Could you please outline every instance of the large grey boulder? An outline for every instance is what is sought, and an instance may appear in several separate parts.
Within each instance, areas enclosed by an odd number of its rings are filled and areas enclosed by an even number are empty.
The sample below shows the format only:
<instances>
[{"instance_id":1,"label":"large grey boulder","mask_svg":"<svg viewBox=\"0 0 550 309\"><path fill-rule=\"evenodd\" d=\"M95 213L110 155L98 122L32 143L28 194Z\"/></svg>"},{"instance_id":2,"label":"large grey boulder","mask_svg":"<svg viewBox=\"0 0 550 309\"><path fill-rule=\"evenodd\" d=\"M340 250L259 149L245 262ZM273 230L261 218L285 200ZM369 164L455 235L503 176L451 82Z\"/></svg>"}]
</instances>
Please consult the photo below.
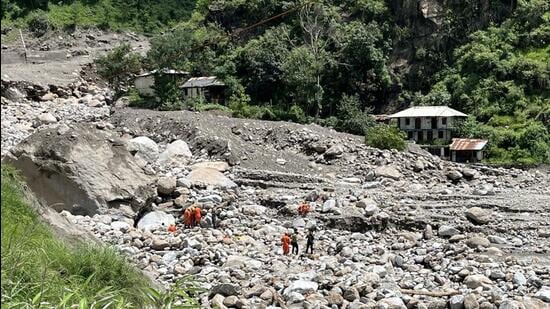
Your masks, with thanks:
<instances>
[{"instance_id":1,"label":"large grey boulder","mask_svg":"<svg viewBox=\"0 0 550 309\"><path fill-rule=\"evenodd\" d=\"M538 292L536 292L534 296L539 299L540 299L545 302L550 303L550 287L548 286L542 286Z\"/></svg>"},{"instance_id":2,"label":"large grey boulder","mask_svg":"<svg viewBox=\"0 0 550 309\"><path fill-rule=\"evenodd\" d=\"M205 161L203 162L196 163L191 166L192 171L193 170L199 168L211 168L216 170L220 172L224 172L228 170L229 168L229 164L225 162L221 161Z\"/></svg>"},{"instance_id":3,"label":"large grey boulder","mask_svg":"<svg viewBox=\"0 0 550 309\"><path fill-rule=\"evenodd\" d=\"M288 295L295 292L301 294L313 292L317 291L319 285L315 282L307 280L300 280L302 279L291 282L289 286L284 290L283 295L287 296Z\"/></svg>"},{"instance_id":4,"label":"large grey boulder","mask_svg":"<svg viewBox=\"0 0 550 309\"><path fill-rule=\"evenodd\" d=\"M469 208L466 212L466 217L472 221L477 224L485 224L491 221L491 220L493 216L491 212L491 211L486 210L478 207L471 207L473 208Z\"/></svg>"},{"instance_id":5,"label":"large grey boulder","mask_svg":"<svg viewBox=\"0 0 550 309\"><path fill-rule=\"evenodd\" d=\"M212 186L216 188L233 188L237 187L237 184L215 169L209 168L200 167L193 170L188 174L187 179L192 186L200 186L198 187Z\"/></svg>"},{"instance_id":6,"label":"large grey boulder","mask_svg":"<svg viewBox=\"0 0 550 309\"><path fill-rule=\"evenodd\" d=\"M375 172L376 176L380 177L391 178L389 179L399 180L402 176L402 174L398 171L396 167L389 165L385 166L381 166L375 169Z\"/></svg>"},{"instance_id":7,"label":"large grey boulder","mask_svg":"<svg viewBox=\"0 0 550 309\"><path fill-rule=\"evenodd\" d=\"M188 159L192 157L192 153L189 148L186 142L180 140L176 140L171 143L167 145L166 149L160 154L158 160L159 164L167 166L174 166L172 165L178 166L185 162Z\"/></svg>"},{"instance_id":8,"label":"large grey boulder","mask_svg":"<svg viewBox=\"0 0 550 309\"><path fill-rule=\"evenodd\" d=\"M10 163L18 169L40 202L53 208L58 211L67 210L73 214L90 215L104 212L108 208L118 207L123 204L130 205L135 212L143 207L148 206L155 194L154 187L155 180L150 176L146 175L135 159L118 139L116 134L97 129L93 126L80 124L62 132L55 129L48 129L37 132L29 137L17 146L4 158L5 162Z\"/></svg>"},{"instance_id":9,"label":"large grey boulder","mask_svg":"<svg viewBox=\"0 0 550 309\"><path fill-rule=\"evenodd\" d=\"M166 213L162 211L154 211L148 213L141 218L137 224L137 228L143 230L151 231L152 230L165 229L171 224L175 224L175 219L173 215Z\"/></svg>"},{"instance_id":10,"label":"large grey boulder","mask_svg":"<svg viewBox=\"0 0 550 309\"><path fill-rule=\"evenodd\" d=\"M154 141L149 138L145 136L141 136L132 139L127 142L127 149L133 154L137 157L142 159L149 163L156 161L159 155L159 151L158 146Z\"/></svg>"}]
</instances>

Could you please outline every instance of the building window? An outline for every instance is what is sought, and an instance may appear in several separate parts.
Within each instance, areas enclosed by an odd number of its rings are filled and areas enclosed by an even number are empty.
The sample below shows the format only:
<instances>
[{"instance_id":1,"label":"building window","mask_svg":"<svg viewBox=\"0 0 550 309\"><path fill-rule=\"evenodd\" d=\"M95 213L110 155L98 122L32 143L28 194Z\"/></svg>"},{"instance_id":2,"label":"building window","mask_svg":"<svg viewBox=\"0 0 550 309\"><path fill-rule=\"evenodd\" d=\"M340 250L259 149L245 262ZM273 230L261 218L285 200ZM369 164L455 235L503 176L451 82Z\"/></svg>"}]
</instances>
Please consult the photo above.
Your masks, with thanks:
<instances>
[{"instance_id":1,"label":"building window","mask_svg":"<svg viewBox=\"0 0 550 309\"><path fill-rule=\"evenodd\" d=\"M410 118L405 118L405 125L408 126L410 125Z\"/></svg>"},{"instance_id":2,"label":"building window","mask_svg":"<svg viewBox=\"0 0 550 309\"><path fill-rule=\"evenodd\" d=\"M444 132L442 131L438 131L438 137L439 139L443 139L444 137Z\"/></svg>"},{"instance_id":3,"label":"building window","mask_svg":"<svg viewBox=\"0 0 550 309\"><path fill-rule=\"evenodd\" d=\"M441 121L442 121L442 125L446 125L447 123L447 118L445 117L443 117Z\"/></svg>"},{"instance_id":4,"label":"building window","mask_svg":"<svg viewBox=\"0 0 550 309\"><path fill-rule=\"evenodd\" d=\"M413 139L413 132L412 131L408 131L408 139L411 140Z\"/></svg>"}]
</instances>

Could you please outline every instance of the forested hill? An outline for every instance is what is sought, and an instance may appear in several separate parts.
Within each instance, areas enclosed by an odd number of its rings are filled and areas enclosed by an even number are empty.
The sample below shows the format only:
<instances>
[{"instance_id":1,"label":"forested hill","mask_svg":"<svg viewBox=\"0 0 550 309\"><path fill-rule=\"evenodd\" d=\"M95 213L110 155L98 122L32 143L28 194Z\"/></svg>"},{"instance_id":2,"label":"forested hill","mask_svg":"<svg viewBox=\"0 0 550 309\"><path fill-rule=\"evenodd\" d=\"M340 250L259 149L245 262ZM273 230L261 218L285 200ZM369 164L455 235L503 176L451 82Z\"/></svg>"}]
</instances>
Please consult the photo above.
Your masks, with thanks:
<instances>
[{"instance_id":1,"label":"forested hill","mask_svg":"<svg viewBox=\"0 0 550 309\"><path fill-rule=\"evenodd\" d=\"M147 68L173 67L189 71L196 75L218 75L230 86L230 106L236 116L291 120L301 122L314 120L350 132L362 134L373 123L368 114L391 112L417 104L449 105L472 116L462 128L462 135L489 139L489 161L503 163L533 164L550 161L549 109L550 9L547 0L466 0L462 1L436 0L407 1L389 0L284 1L280 0L200 0L193 4L185 0L145 1L98 0L89 2L68 2L49 7L49 17L53 22L57 18L53 11L71 7L108 7L105 27L122 28L127 27L147 32L171 29L152 39L152 49L144 63ZM6 2L24 7L24 1L2 0L2 17L18 15L4 13ZM87 17L98 15L101 10L95 10ZM142 15L137 8L147 8Z\"/></svg>"}]
</instances>

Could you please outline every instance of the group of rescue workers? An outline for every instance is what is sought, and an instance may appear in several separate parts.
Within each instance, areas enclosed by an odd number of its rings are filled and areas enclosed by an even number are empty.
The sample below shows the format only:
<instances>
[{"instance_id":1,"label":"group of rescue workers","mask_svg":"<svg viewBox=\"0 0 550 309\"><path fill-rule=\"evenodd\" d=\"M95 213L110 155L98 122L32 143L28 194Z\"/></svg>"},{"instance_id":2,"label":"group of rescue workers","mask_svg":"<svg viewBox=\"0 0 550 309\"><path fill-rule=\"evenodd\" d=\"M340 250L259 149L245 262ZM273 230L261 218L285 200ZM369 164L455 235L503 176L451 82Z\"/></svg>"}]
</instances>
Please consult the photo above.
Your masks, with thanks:
<instances>
[{"instance_id":1,"label":"group of rescue workers","mask_svg":"<svg viewBox=\"0 0 550 309\"><path fill-rule=\"evenodd\" d=\"M201 222L203 211L198 205L195 204L184 209L182 213L182 219L185 228L189 228L199 226ZM284 255L290 255L290 246L292 246L292 254L299 255L299 250L298 239L299 235L296 229L292 234L286 233L282 236L281 240L283 252ZM306 255L309 251L313 255L313 248L314 240L313 229L310 228L306 236ZM298 214L304 218L310 211L309 203L303 202L298 207ZM212 224L215 229L216 226L216 218L219 211L218 209L214 209L211 214L212 218ZM172 233L176 233L176 225L171 223L168 227L168 232Z\"/></svg>"},{"instance_id":2,"label":"group of rescue workers","mask_svg":"<svg viewBox=\"0 0 550 309\"><path fill-rule=\"evenodd\" d=\"M295 230L293 234L286 233L282 236L281 240L283 252L284 255L290 255L290 246L292 246L292 254L298 255L299 253L298 236L298 232ZM313 229L310 229L306 237L306 249L305 253L313 254L313 248L314 240Z\"/></svg>"}]
</instances>

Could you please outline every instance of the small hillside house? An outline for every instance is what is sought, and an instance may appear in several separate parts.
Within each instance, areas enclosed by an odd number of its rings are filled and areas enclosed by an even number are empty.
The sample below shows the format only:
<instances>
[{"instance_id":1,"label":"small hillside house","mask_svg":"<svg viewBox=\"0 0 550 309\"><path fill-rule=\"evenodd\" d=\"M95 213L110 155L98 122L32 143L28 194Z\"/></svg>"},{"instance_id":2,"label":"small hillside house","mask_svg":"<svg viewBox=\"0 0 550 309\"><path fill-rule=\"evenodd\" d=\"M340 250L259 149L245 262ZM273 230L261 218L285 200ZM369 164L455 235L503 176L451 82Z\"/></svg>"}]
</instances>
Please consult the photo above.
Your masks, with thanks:
<instances>
[{"instance_id":1,"label":"small hillside house","mask_svg":"<svg viewBox=\"0 0 550 309\"><path fill-rule=\"evenodd\" d=\"M483 151L488 141L486 140L479 139L457 138L453 138L450 146L451 156L452 161L473 163L481 161L483 158Z\"/></svg>"},{"instance_id":2,"label":"small hillside house","mask_svg":"<svg viewBox=\"0 0 550 309\"><path fill-rule=\"evenodd\" d=\"M154 70L139 75L134 78L134 85L140 95L145 96L155 96L154 84L155 82L155 77L158 71ZM181 71L170 69L164 69L159 72L164 75L169 76L174 79L178 83L182 84L188 77L190 75L189 72Z\"/></svg>"},{"instance_id":3,"label":"small hillside house","mask_svg":"<svg viewBox=\"0 0 550 309\"><path fill-rule=\"evenodd\" d=\"M181 87L183 94L184 99L202 97L205 101L209 103L220 104L224 104L225 100L226 85L222 81L218 80L216 76L210 76L208 77L197 77L191 78L184 83Z\"/></svg>"},{"instance_id":4,"label":"small hillside house","mask_svg":"<svg viewBox=\"0 0 550 309\"><path fill-rule=\"evenodd\" d=\"M475 150L468 147L458 146L453 151L453 146L449 145L452 140L454 145L453 133L456 128L457 120L461 118L467 117L467 115L461 112L445 106L415 106L391 115L387 117L392 119L396 119L398 127L407 134L408 139L418 144L423 148L435 155L452 160L462 160L472 162L481 160L483 156L482 151L488 141L478 140L470 140L480 142L465 143L468 145L475 145ZM457 139L455 140L465 141L470 139Z\"/></svg>"}]
</instances>

